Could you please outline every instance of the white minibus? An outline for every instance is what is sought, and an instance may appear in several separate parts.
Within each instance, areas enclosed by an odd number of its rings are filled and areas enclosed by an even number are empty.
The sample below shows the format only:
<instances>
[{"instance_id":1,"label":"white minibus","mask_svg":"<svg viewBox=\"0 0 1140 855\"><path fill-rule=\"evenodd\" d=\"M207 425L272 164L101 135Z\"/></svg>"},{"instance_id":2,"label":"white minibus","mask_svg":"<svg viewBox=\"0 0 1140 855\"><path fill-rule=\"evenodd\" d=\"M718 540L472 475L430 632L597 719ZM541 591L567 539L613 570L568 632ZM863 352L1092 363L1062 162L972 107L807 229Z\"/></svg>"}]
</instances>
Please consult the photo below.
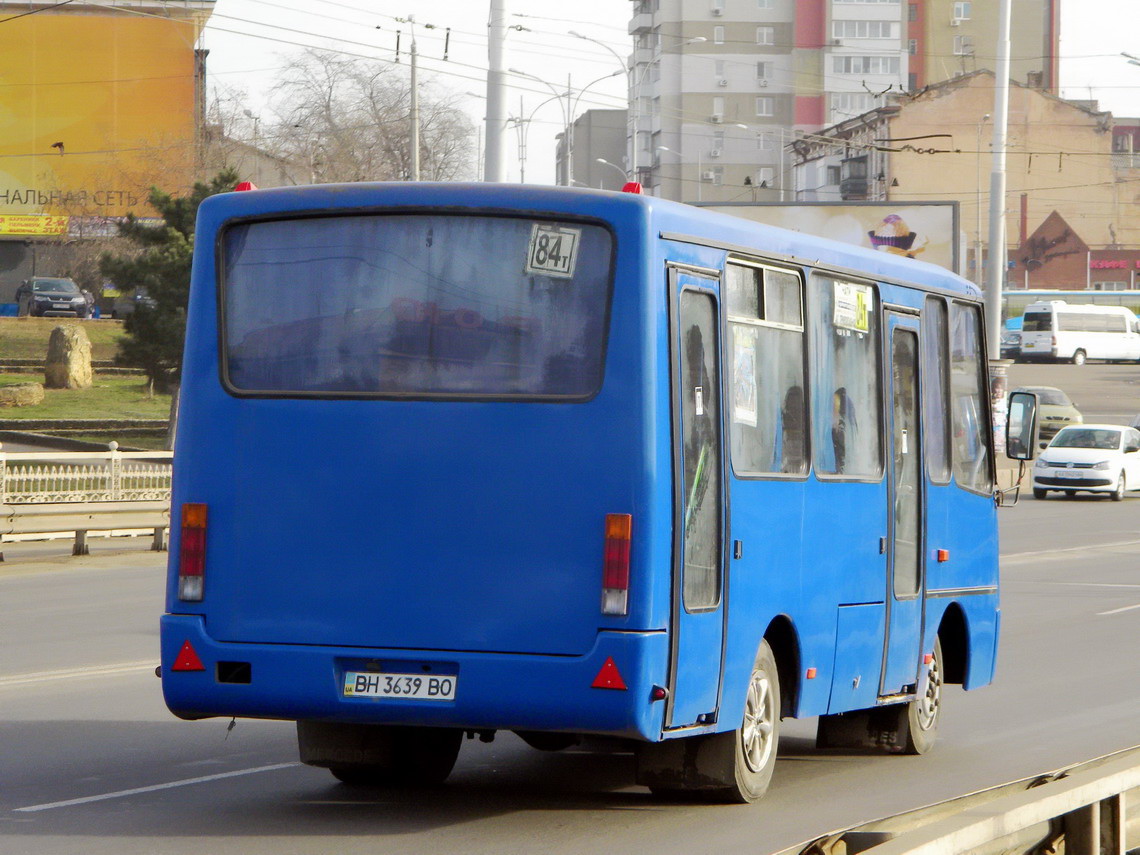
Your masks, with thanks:
<instances>
[{"instance_id":1,"label":"white minibus","mask_svg":"<svg viewBox=\"0 0 1140 855\"><path fill-rule=\"evenodd\" d=\"M1140 323L1130 309L1119 306L1103 306L1087 304L1069 304L1064 301L1046 301L1029 304L1024 310L1020 346L1020 358L1026 361L1069 361L1080 366L1088 359L1112 361L1140 361Z\"/></svg>"}]
</instances>

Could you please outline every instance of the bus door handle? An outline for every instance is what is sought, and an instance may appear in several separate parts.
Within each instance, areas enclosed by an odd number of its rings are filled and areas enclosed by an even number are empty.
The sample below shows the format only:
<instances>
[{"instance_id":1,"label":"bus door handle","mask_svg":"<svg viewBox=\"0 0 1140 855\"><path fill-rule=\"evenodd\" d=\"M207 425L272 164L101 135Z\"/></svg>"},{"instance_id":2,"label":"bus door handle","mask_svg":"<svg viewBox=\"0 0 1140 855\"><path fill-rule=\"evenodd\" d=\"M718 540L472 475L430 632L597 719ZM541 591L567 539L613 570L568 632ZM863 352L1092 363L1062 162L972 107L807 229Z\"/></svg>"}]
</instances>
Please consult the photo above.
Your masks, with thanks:
<instances>
[{"instance_id":1,"label":"bus door handle","mask_svg":"<svg viewBox=\"0 0 1140 855\"><path fill-rule=\"evenodd\" d=\"M879 554L885 554L887 549L887 539L884 535L879 538Z\"/></svg>"}]
</instances>

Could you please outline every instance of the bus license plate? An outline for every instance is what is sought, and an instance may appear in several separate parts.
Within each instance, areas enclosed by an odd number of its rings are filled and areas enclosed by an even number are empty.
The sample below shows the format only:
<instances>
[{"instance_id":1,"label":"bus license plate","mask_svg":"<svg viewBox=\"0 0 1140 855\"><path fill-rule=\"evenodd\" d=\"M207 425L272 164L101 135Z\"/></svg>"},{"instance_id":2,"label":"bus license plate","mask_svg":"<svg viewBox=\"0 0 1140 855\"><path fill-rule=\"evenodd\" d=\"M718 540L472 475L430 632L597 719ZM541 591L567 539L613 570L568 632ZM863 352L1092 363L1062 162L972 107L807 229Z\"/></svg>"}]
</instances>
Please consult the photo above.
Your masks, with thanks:
<instances>
[{"instance_id":1,"label":"bus license plate","mask_svg":"<svg viewBox=\"0 0 1140 855\"><path fill-rule=\"evenodd\" d=\"M394 698L437 701L454 701L458 678L454 675L439 675L372 672L345 672L343 691L344 697L365 697Z\"/></svg>"}]
</instances>

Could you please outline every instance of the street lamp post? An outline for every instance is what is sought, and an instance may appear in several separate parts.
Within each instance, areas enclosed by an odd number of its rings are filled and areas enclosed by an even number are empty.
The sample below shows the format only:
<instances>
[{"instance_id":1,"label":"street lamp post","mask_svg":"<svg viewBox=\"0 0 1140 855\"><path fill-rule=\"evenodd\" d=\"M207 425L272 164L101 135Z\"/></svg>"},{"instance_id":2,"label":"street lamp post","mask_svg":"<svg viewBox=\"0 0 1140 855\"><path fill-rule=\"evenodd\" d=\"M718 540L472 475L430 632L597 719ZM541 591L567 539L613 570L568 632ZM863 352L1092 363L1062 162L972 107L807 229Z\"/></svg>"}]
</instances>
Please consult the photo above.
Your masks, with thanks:
<instances>
[{"instance_id":1,"label":"street lamp post","mask_svg":"<svg viewBox=\"0 0 1140 855\"><path fill-rule=\"evenodd\" d=\"M982 263L983 243L981 234L982 220L981 210L982 206L981 171L981 150L982 130L986 121L990 120L991 116L988 112L977 122L976 169L976 223L974 261L974 281L981 287L984 282L984 268Z\"/></svg>"},{"instance_id":2,"label":"street lamp post","mask_svg":"<svg viewBox=\"0 0 1140 855\"><path fill-rule=\"evenodd\" d=\"M618 171L621 175L623 184L628 181L628 175L625 169L603 158L597 157L599 158L595 158L595 162L611 167Z\"/></svg>"},{"instance_id":3,"label":"street lamp post","mask_svg":"<svg viewBox=\"0 0 1140 855\"><path fill-rule=\"evenodd\" d=\"M566 102L564 106L561 100L562 96L552 84L532 74L511 67L509 72L533 79L546 85L555 95L546 101L557 99L563 108L564 131L563 161L565 186L570 186L573 180L572 167L573 127L573 116L582 97L588 90L598 83L623 73L619 70L595 79L578 90L578 94L574 97L571 82L569 75L565 96Z\"/></svg>"},{"instance_id":4,"label":"street lamp post","mask_svg":"<svg viewBox=\"0 0 1140 855\"><path fill-rule=\"evenodd\" d=\"M627 75L629 90L627 100L633 106L629 111L629 150L627 154L627 160L629 164L629 176L638 181L639 155L638 137L640 118L641 86L650 68L661 60L662 54L658 55L645 64L641 71L635 76L634 71L635 65L627 66L626 62L613 48L601 41L572 30L568 33L574 37L593 42L608 50L618 61ZM707 41L707 37L697 36L680 41L675 47L679 48Z\"/></svg>"}]
</instances>

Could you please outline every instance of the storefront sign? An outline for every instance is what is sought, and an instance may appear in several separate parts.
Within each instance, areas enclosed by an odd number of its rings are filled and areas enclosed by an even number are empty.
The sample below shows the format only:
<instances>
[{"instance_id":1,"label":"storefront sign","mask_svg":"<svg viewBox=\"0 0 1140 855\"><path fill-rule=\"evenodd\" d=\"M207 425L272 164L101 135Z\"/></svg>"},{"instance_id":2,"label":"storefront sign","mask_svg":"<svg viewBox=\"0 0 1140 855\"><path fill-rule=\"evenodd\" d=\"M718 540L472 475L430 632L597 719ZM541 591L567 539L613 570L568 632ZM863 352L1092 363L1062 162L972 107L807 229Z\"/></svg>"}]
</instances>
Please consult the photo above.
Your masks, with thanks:
<instances>
[{"instance_id":1,"label":"storefront sign","mask_svg":"<svg viewBox=\"0 0 1140 855\"><path fill-rule=\"evenodd\" d=\"M0 236L58 236L67 234L69 221L69 216L35 215L0 215Z\"/></svg>"}]
</instances>

